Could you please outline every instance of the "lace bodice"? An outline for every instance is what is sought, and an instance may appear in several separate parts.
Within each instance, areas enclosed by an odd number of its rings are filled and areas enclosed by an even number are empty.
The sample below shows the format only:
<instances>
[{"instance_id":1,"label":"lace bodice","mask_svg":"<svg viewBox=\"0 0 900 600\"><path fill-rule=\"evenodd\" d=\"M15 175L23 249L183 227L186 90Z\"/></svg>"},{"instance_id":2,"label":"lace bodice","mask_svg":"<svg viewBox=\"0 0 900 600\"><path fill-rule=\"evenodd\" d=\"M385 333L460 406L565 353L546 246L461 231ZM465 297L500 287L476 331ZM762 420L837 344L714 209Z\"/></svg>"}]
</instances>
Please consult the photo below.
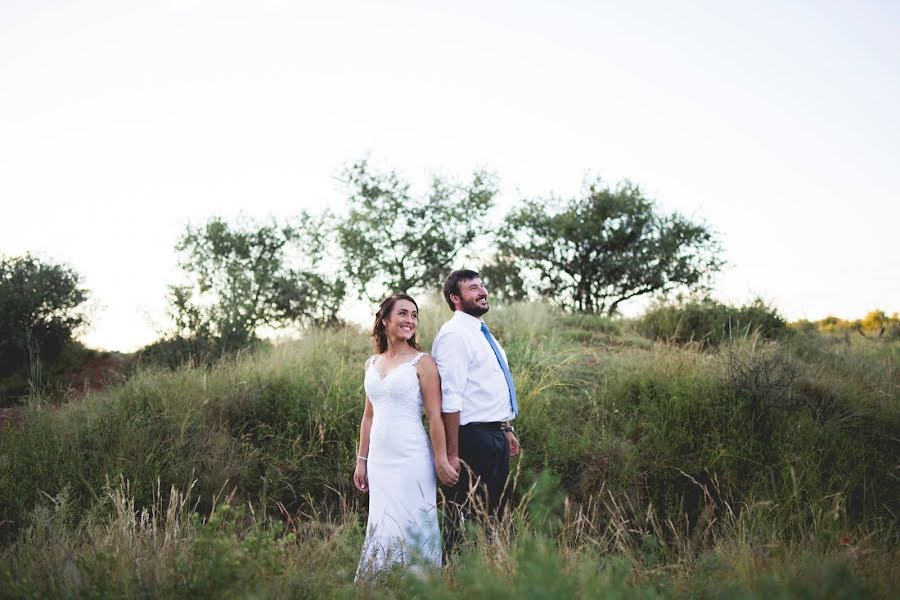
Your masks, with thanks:
<instances>
[{"instance_id":1,"label":"lace bodice","mask_svg":"<svg viewBox=\"0 0 900 600\"><path fill-rule=\"evenodd\" d=\"M412 419L421 423L422 409L422 397L415 365L424 354L420 352L411 360L396 366L383 376L378 367L379 360L377 356L373 357L365 373L364 384L366 394L373 406L376 420Z\"/></svg>"}]
</instances>

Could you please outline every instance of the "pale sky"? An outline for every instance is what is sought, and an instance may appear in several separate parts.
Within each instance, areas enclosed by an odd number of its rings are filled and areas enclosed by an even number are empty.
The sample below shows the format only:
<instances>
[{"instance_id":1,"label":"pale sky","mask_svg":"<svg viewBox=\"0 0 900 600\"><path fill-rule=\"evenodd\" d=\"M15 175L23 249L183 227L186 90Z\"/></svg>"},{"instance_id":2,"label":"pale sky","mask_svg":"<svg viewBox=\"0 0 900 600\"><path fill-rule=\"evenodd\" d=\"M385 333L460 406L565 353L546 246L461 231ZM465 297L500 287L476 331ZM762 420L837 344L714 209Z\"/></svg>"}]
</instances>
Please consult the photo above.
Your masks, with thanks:
<instances>
[{"instance_id":1,"label":"pale sky","mask_svg":"<svg viewBox=\"0 0 900 600\"><path fill-rule=\"evenodd\" d=\"M730 267L717 278L716 296L739 303L761 294L791 318L860 317L873 308L900 311L900 109L900 4L889 2L665 2L489 2L447 1L265 2L161 1L57 2L1 0L0 13L0 254L30 253L74 267L93 294L93 325L80 337L90 346L128 351L156 339L155 327L165 327L165 286L180 280L173 245L187 223L201 223L211 216L283 217L344 202L336 176L345 163L366 156L421 183L433 172L464 177L479 166L498 173L503 187L496 219L521 197L578 194L586 174L636 181L662 208L704 220L720 233Z\"/></svg>"}]
</instances>

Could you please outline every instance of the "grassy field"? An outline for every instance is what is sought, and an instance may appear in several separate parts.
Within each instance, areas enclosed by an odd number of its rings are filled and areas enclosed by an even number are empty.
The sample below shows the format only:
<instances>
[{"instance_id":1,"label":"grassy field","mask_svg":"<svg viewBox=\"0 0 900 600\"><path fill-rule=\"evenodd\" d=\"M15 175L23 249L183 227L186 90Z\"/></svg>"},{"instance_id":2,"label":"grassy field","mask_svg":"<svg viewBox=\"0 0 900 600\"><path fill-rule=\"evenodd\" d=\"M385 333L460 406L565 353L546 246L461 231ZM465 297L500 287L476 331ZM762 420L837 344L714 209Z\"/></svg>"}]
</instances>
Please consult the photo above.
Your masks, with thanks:
<instances>
[{"instance_id":1,"label":"grassy field","mask_svg":"<svg viewBox=\"0 0 900 600\"><path fill-rule=\"evenodd\" d=\"M538 303L493 310L487 320L507 350L519 390L522 458L515 460L510 517L506 522L472 530L460 556L440 573L396 573L358 586L352 581L364 534L366 501L350 483L362 401L362 366L371 349L367 334L357 329L311 332L302 339L229 360L207 369L139 370L125 382L61 405L31 398L20 419L0 432L0 597L329 597L544 598L577 597L844 598L895 597L900 587L898 516L900 505L900 381L897 341L798 332L775 342L748 335L716 346L664 344L639 336L630 323L585 316L566 316ZM449 312L434 307L423 311L422 333L426 347Z\"/></svg>"}]
</instances>

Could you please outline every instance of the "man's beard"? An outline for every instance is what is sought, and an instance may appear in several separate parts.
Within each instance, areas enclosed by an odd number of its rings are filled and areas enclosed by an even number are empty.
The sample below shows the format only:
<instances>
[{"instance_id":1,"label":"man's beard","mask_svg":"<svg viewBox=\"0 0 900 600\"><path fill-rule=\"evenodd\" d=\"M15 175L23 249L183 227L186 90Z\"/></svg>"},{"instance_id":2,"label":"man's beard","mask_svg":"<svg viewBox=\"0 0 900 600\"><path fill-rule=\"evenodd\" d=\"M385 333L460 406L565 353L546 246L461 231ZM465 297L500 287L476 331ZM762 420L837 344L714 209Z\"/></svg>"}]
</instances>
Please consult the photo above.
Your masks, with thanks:
<instances>
[{"instance_id":1,"label":"man's beard","mask_svg":"<svg viewBox=\"0 0 900 600\"><path fill-rule=\"evenodd\" d=\"M479 318L489 310L489 306L482 307L477 304L478 300L470 302L463 300L461 302L461 308L463 312L472 316Z\"/></svg>"}]
</instances>

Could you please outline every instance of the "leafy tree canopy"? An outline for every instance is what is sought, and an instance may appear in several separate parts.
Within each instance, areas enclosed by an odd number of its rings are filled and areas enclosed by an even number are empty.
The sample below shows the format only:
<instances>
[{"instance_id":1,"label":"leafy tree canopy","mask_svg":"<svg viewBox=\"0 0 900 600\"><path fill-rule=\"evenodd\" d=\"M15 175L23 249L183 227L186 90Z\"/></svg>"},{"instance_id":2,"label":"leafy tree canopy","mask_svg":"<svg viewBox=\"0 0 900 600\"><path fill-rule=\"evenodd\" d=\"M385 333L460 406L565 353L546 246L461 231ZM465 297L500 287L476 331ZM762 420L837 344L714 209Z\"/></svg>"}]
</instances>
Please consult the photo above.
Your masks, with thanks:
<instances>
[{"instance_id":1,"label":"leafy tree canopy","mask_svg":"<svg viewBox=\"0 0 900 600\"><path fill-rule=\"evenodd\" d=\"M360 296L376 301L390 292L440 287L444 277L452 270L454 261L463 249L485 231L484 217L492 205L498 190L496 179L484 171L476 171L467 184L456 183L437 176L432 178L429 192L424 196L412 196L409 184L394 172L379 173L371 171L365 160L349 165L342 175L349 192L348 213L337 225L338 241L343 252L344 269L349 278L358 288Z\"/></svg>"},{"instance_id":2,"label":"leafy tree canopy","mask_svg":"<svg viewBox=\"0 0 900 600\"><path fill-rule=\"evenodd\" d=\"M258 224L246 221L231 224L216 216L200 227L189 226L177 243L176 249L181 255L180 267L192 278L191 285L170 286L170 304L178 336L185 338L215 339L221 351L235 350L257 339L257 330L262 326L277 327L295 323L309 325L330 325L339 322L337 314L345 294L344 282L322 275L316 268L325 250L324 233L329 228L319 219L303 213L294 222Z\"/></svg>"},{"instance_id":3,"label":"leafy tree canopy","mask_svg":"<svg viewBox=\"0 0 900 600\"><path fill-rule=\"evenodd\" d=\"M486 278L496 277L511 297L521 297L530 293L546 297L574 311L615 314L623 301L646 294L663 294L677 288L705 289L710 275L720 269L724 262L719 257L720 247L713 233L703 224L693 222L678 214L662 215L636 185L626 182L612 189L598 179L589 184L581 197L562 201L553 198L527 200L511 211L498 234L496 260L484 270Z\"/></svg>"},{"instance_id":4,"label":"leafy tree canopy","mask_svg":"<svg viewBox=\"0 0 900 600\"><path fill-rule=\"evenodd\" d=\"M25 368L37 357L46 362L52 362L59 354L77 328L85 323L86 318L83 305L88 297L87 291L81 287L80 276L68 266L40 260L30 254L18 257L0 257L0 376L6 376Z\"/></svg>"}]
</instances>

